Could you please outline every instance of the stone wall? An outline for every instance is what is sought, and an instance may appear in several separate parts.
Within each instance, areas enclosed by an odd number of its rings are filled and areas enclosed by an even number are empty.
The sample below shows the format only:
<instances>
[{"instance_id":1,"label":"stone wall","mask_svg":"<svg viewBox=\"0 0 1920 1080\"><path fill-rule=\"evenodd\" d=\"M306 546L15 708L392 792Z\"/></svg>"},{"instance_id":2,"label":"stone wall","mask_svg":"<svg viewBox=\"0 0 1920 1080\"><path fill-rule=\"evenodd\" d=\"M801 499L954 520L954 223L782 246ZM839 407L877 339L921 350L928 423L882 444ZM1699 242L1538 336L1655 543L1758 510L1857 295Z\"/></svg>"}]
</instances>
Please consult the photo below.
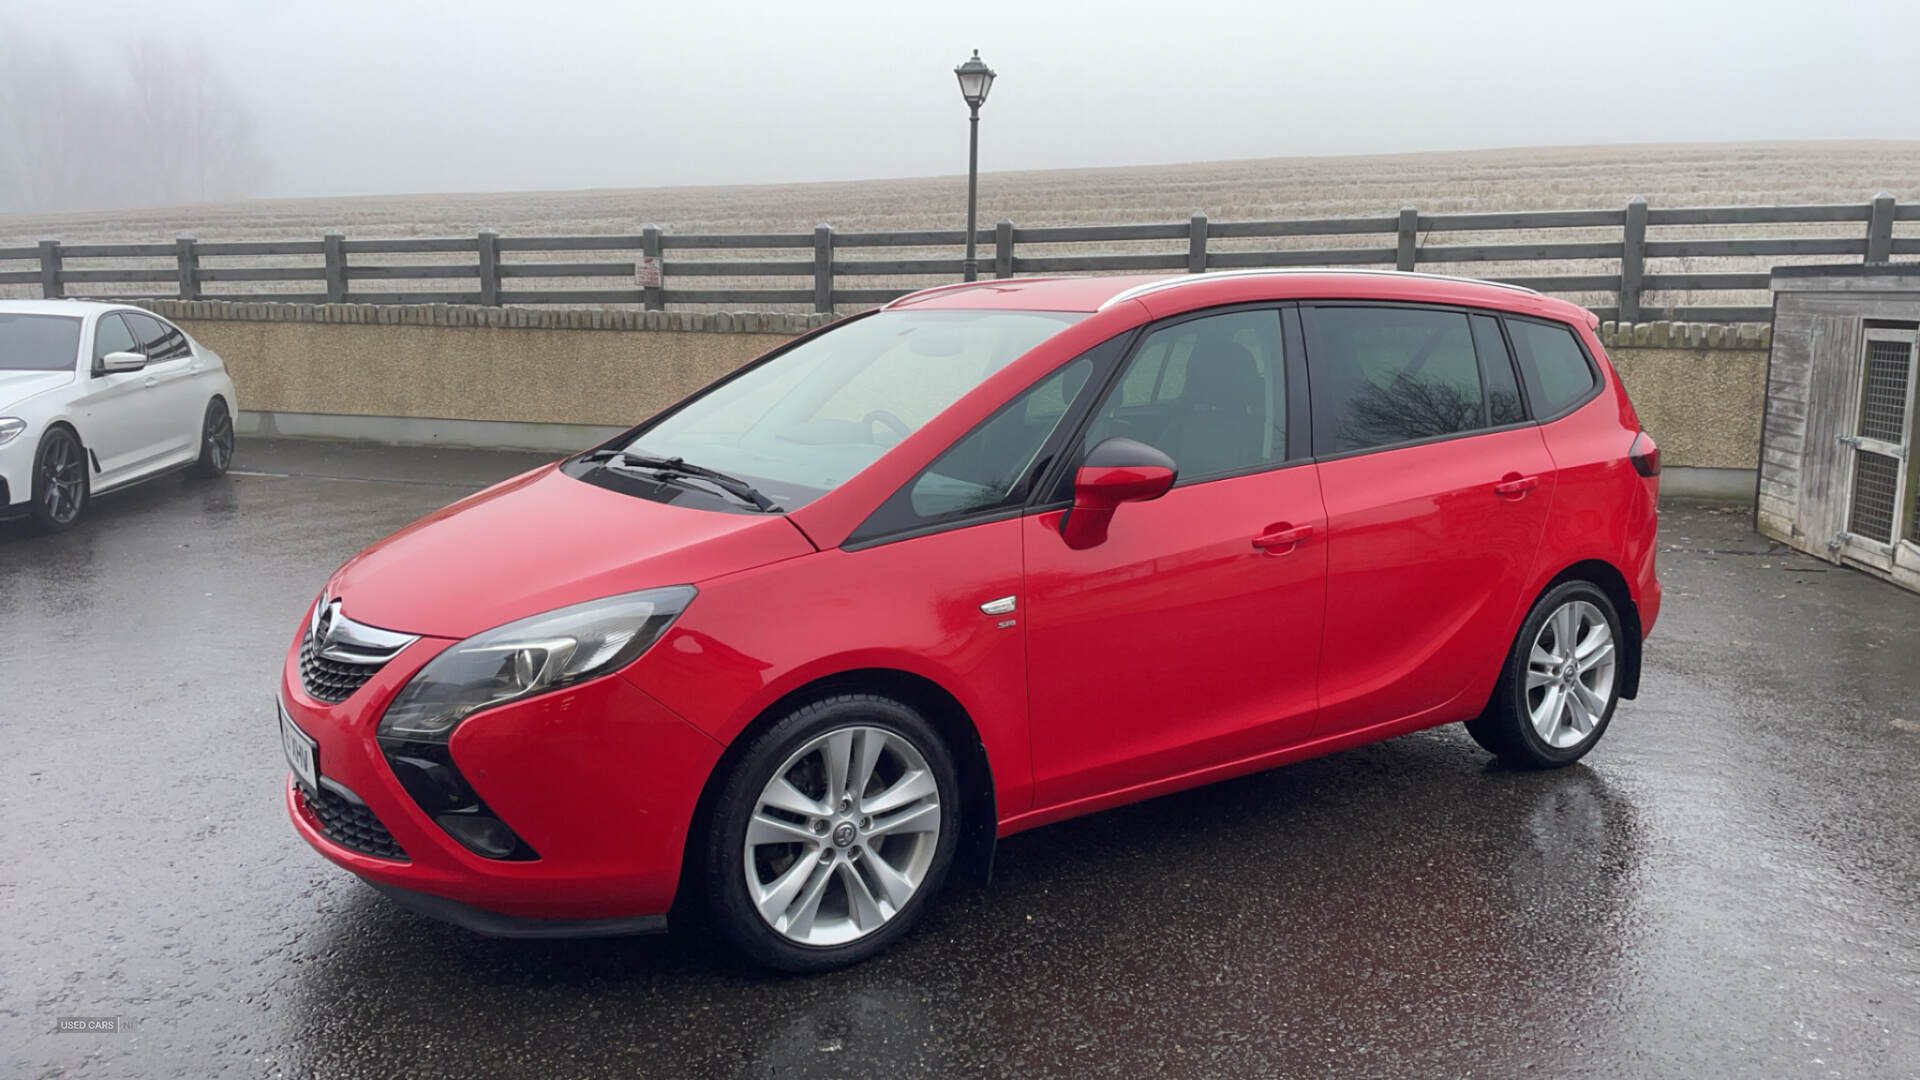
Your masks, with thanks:
<instances>
[{"instance_id":1,"label":"stone wall","mask_svg":"<svg viewBox=\"0 0 1920 1080\"><path fill-rule=\"evenodd\" d=\"M1599 335L1631 398L1642 423L1661 447L1663 464L1671 467L1752 471L1757 468L1770 330L1766 324L1714 325L1664 322L1627 324L1605 322Z\"/></svg>"},{"instance_id":2,"label":"stone wall","mask_svg":"<svg viewBox=\"0 0 1920 1080\"><path fill-rule=\"evenodd\" d=\"M143 305L174 319L228 363L243 410L258 412L628 426L794 336L826 321L826 316L557 310L453 306L326 305L152 300Z\"/></svg>"}]
</instances>

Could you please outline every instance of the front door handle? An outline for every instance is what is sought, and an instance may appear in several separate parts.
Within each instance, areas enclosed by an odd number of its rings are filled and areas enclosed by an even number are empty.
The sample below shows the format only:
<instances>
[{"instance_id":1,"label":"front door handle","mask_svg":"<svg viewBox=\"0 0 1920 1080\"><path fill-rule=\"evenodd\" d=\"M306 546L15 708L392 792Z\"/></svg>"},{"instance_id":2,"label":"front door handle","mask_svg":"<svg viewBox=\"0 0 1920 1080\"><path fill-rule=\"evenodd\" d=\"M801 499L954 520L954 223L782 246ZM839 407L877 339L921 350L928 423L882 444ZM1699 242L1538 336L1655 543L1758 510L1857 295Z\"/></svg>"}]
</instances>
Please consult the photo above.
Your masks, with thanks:
<instances>
[{"instance_id":1,"label":"front door handle","mask_svg":"<svg viewBox=\"0 0 1920 1080\"><path fill-rule=\"evenodd\" d=\"M156 386L158 382L157 378L149 375L144 381L144 387L150 389Z\"/></svg>"},{"instance_id":2,"label":"front door handle","mask_svg":"<svg viewBox=\"0 0 1920 1080\"><path fill-rule=\"evenodd\" d=\"M1252 543L1254 547L1272 554L1284 554L1289 552L1312 536L1314 530L1312 525L1292 526L1282 524L1272 527L1253 538Z\"/></svg>"},{"instance_id":3,"label":"front door handle","mask_svg":"<svg viewBox=\"0 0 1920 1080\"><path fill-rule=\"evenodd\" d=\"M1493 486L1495 493L1506 498L1519 498L1539 486L1540 479L1537 475L1529 476L1509 476Z\"/></svg>"}]
</instances>

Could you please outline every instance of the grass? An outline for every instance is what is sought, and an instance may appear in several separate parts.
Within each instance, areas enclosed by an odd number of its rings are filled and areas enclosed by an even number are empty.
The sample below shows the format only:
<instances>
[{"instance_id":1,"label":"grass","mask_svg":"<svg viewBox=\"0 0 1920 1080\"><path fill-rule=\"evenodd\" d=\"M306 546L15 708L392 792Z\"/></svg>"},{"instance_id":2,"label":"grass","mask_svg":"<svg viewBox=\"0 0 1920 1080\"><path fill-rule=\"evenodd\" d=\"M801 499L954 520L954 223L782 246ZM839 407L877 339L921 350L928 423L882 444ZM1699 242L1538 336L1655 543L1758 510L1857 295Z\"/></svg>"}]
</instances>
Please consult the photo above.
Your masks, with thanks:
<instances>
[{"instance_id":1,"label":"grass","mask_svg":"<svg viewBox=\"0 0 1920 1080\"><path fill-rule=\"evenodd\" d=\"M1808 142L1562 147L1358 157L1283 158L1131 168L988 173L981 177L981 221L1011 220L1020 226L1181 221L1197 209L1218 221L1390 215L1409 203L1424 212L1617 208L1637 194L1656 207L1864 202L1884 189L1904 203L1920 199L1920 141L1903 142ZM309 239L336 227L351 237L464 236L490 226L505 235L633 234L650 222L673 232L805 232L824 221L845 232L962 227L965 177L946 177L784 185L405 195L274 200L32 216L0 214L0 247L26 246L45 235L71 242L157 242L188 232L204 240ZM1487 277L1618 272L1614 260L1576 262L1434 264L1434 270ZM1649 237L1852 235L1856 225L1653 229ZM1759 270L1774 263L1845 261L1843 255L1799 258L1657 260L1648 272ZM1440 234L1424 244L1618 239L1611 230L1561 230L1550 233ZM1382 246L1391 237L1373 236L1213 242L1213 250L1270 250L1287 247ZM1649 307L1681 303L1764 303L1764 293L1651 295ZM694 279L675 274L672 281L697 287L798 287L798 279ZM936 283L927 278L843 279L842 286L915 286ZM955 252L890 249L857 253L869 258L951 257ZM533 287L619 287L619 280L544 280L524 283ZM1114 245L1105 250L1134 252L1184 250L1184 243ZM38 295L32 285L0 286L0 295ZM445 283L380 282L380 287L449 288ZM551 258L622 260L627 254L597 253ZM1920 222L1901 222L1896 234L1920 237ZM417 264L437 259L411 254L383 261ZM1585 303L1612 303L1609 294L1574 295ZM746 257L796 257L799 253L733 253ZM137 265L73 261L71 268ZM260 265L300 265L302 260L261 260ZM16 261L0 269L29 269Z\"/></svg>"}]
</instances>

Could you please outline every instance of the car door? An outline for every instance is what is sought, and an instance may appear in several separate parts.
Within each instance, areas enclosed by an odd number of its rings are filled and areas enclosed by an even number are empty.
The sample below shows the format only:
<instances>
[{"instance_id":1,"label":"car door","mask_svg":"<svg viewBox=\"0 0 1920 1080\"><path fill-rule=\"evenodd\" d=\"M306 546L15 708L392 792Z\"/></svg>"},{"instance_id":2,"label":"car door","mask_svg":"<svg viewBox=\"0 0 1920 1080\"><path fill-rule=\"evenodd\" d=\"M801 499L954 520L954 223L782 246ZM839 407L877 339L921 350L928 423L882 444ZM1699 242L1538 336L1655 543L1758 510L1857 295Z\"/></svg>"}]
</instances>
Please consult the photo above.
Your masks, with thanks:
<instances>
[{"instance_id":1,"label":"car door","mask_svg":"<svg viewBox=\"0 0 1920 1080\"><path fill-rule=\"evenodd\" d=\"M1438 721L1478 711L1508 649L1523 585L1528 580L1554 493L1555 470L1538 427L1527 419L1507 344L1495 317L1463 310L1407 306L1318 304L1303 307L1313 399L1314 445L1327 502L1327 616L1320 674L1320 733L1338 733L1421 715Z\"/></svg>"},{"instance_id":2,"label":"car door","mask_svg":"<svg viewBox=\"0 0 1920 1080\"><path fill-rule=\"evenodd\" d=\"M1106 437L1129 437L1172 456L1179 473L1174 488L1157 500L1120 505L1103 542L1077 551L1064 542L1059 528L1074 469L1065 468L1055 502L1024 521L1025 591L1021 606L1027 638L1036 809L1088 799L1259 754L1307 738L1316 706L1315 676L1324 603L1324 518L1316 470L1306 456L1301 370L1285 347L1281 310L1267 305L1178 318L1149 329L1106 390L1066 463L1070 466Z\"/></svg>"},{"instance_id":3,"label":"car door","mask_svg":"<svg viewBox=\"0 0 1920 1080\"><path fill-rule=\"evenodd\" d=\"M97 319L89 359L82 373L86 388L75 404L82 438L98 462L99 472L94 482L95 490L107 488L150 467L156 453L154 445L160 439L147 405L146 370L111 373L100 371L100 359L112 352L143 352L142 345L120 312L110 312Z\"/></svg>"},{"instance_id":4,"label":"car door","mask_svg":"<svg viewBox=\"0 0 1920 1080\"><path fill-rule=\"evenodd\" d=\"M146 392L143 408L147 414L143 425L149 430L155 465L173 464L197 455L206 401L197 384L198 359L185 333L168 322L142 312L123 313L149 360L143 372Z\"/></svg>"}]
</instances>

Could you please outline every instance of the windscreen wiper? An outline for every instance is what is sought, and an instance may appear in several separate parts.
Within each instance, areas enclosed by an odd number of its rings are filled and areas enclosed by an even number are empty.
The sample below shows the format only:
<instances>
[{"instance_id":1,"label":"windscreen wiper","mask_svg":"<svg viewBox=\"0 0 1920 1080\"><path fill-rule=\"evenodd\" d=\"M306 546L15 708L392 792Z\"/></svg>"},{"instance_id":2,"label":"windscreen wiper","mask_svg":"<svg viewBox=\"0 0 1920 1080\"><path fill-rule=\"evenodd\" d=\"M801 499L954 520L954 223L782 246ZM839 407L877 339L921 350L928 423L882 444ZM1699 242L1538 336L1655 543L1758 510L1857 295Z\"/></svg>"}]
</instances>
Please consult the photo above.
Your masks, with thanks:
<instances>
[{"instance_id":1,"label":"windscreen wiper","mask_svg":"<svg viewBox=\"0 0 1920 1080\"><path fill-rule=\"evenodd\" d=\"M630 451L609 449L591 452L583 459L591 463L610 464L649 471L665 477L681 477L702 480L752 505L762 512L784 512L769 497L744 480L719 471L688 463L679 457L665 458L635 453Z\"/></svg>"}]
</instances>

